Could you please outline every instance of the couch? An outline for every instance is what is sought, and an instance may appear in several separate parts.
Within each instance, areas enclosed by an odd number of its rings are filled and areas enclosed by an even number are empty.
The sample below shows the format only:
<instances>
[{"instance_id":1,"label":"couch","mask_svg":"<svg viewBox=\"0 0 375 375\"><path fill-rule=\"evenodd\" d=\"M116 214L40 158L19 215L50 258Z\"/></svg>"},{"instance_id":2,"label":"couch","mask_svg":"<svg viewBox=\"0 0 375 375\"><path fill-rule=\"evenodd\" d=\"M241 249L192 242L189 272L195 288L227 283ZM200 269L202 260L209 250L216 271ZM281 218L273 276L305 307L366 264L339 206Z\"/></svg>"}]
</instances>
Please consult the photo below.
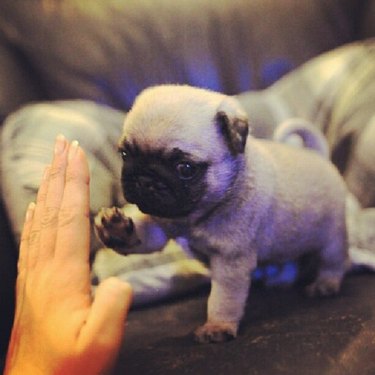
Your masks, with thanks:
<instances>
[{"instance_id":1,"label":"couch","mask_svg":"<svg viewBox=\"0 0 375 375\"><path fill-rule=\"evenodd\" d=\"M302 115L298 112L310 98L311 91L295 93L301 104L290 97L307 75L310 89L315 86L316 68L308 68L294 78L293 74L314 58L350 45L370 41L375 35L375 1L371 0L192 0L107 0L1 0L0 5L0 121L5 124L20 109L44 103L97 103L107 110L126 114L139 91L151 85L165 83L185 83L236 95L253 118L256 135L263 137L269 136L269 125L284 119L273 114L266 105L275 92L285 92L284 116ZM336 298L329 300L310 300L303 297L298 288L279 289L265 288L260 285L253 288L240 334L237 340L226 344L202 346L193 343L190 333L204 318L208 283L141 304L130 313L127 334L115 373L142 374L208 374L212 373L255 374L375 374L375 352L373 347L375 334L375 290L373 274L357 269L345 281L342 293ZM366 107L366 118L353 130L349 125L329 130L326 126L331 110L333 86L322 86L318 102L324 110L319 120L312 118L327 136L333 160L345 177L350 188L363 207L372 208L374 186L360 160L367 144L375 140L373 131L365 126L365 119L373 118L374 110L369 103ZM8 190L1 190L0 221L0 310L1 357L5 355L13 314L19 225L11 207L17 196L9 199ZM0 172L2 181L8 176L3 162ZM355 71L357 76L364 70L351 67L347 71ZM358 113L358 107L352 107L351 117ZM366 96L371 103L375 96Z\"/></svg>"}]
</instances>

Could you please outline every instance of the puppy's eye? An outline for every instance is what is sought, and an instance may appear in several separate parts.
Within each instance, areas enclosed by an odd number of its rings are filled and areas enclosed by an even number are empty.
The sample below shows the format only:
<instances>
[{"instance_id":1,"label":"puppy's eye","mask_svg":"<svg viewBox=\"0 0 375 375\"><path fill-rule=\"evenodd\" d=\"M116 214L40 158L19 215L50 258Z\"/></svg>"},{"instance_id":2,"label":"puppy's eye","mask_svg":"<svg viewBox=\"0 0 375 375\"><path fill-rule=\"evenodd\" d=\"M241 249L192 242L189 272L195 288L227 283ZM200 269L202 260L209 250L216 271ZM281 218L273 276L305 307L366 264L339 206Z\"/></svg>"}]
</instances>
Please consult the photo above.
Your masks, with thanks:
<instances>
[{"instance_id":1,"label":"puppy's eye","mask_svg":"<svg viewBox=\"0 0 375 375\"><path fill-rule=\"evenodd\" d=\"M192 164L188 162L181 162L176 165L176 170L180 179L187 180L193 178L197 170L197 168Z\"/></svg>"},{"instance_id":2,"label":"puppy's eye","mask_svg":"<svg viewBox=\"0 0 375 375\"><path fill-rule=\"evenodd\" d=\"M125 161L127 157L128 156L126 151L124 150L120 150L120 154L123 160Z\"/></svg>"}]
</instances>

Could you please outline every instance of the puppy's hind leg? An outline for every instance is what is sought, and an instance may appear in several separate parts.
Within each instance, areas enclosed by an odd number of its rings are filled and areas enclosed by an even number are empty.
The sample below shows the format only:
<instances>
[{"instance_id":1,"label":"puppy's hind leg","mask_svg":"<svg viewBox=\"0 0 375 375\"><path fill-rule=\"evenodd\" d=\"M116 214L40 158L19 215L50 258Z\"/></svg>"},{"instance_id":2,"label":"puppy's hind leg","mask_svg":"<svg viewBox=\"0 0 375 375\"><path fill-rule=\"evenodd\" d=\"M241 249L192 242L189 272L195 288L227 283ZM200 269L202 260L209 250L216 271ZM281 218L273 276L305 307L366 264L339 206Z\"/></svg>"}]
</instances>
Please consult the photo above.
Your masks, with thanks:
<instances>
[{"instance_id":1,"label":"puppy's hind leg","mask_svg":"<svg viewBox=\"0 0 375 375\"><path fill-rule=\"evenodd\" d=\"M319 265L317 277L306 289L306 294L311 297L320 296L328 296L337 294L339 292L344 275L348 268L349 262L347 247L347 239L345 230L339 231L335 230L326 246L320 250L319 259Z\"/></svg>"}]
</instances>

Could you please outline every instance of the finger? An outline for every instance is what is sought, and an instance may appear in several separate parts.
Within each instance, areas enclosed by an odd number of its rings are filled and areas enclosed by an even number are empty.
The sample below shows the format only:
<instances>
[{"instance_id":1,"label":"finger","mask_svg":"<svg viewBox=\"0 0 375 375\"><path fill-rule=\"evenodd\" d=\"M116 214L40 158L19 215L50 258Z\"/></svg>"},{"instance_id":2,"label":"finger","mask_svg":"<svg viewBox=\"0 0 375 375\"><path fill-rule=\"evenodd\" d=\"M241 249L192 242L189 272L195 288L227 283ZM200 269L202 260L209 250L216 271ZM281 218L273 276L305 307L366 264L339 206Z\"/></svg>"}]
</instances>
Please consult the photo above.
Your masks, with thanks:
<instances>
[{"instance_id":1,"label":"finger","mask_svg":"<svg viewBox=\"0 0 375 375\"><path fill-rule=\"evenodd\" d=\"M30 233L32 227L33 219L35 208L35 203L31 202L28 207L26 212L24 225L22 231L20 245L18 262L17 291L17 298L22 294L20 293L23 289L23 285L24 285L28 268L29 244Z\"/></svg>"},{"instance_id":2,"label":"finger","mask_svg":"<svg viewBox=\"0 0 375 375\"><path fill-rule=\"evenodd\" d=\"M22 311L24 298L26 280L27 280L28 263L29 247L29 240L35 208L35 203L31 202L29 205L26 212L24 225L21 236L19 255L18 262L18 273L16 283L16 309L14 321L15 325L17 323L21 312Z\"/></svg>"},{"instance_id":3,"label":"finger","mask_svg":"<svg viewBox=\"0 0 375 375\"><path fill-rule=\"evenodd\" d=\"M36 199L36 204L40 206L38 207L43 207L46 197L48 186L48 182L49 174L51 166L49 165L48 164L45 168L40 185L38 191Z\"/></svg>"},{"instance_id":4,"label":"finger","mask_svg":"<svg viewBox=\"0 0 375 375\"><path fill-rule=\"evenodd\" d=\"M96 346L111 353L115 356L120 345L124 334L124 325L132 299L132 290L129 284L123 282L115 277L111 277L103 281L97 288L94 299L87 321L80 334L80 343L84 348L89 342L94 342Z\"/></svg>"},{"instance_id":5,"label":"finger","mask_svg":"<svg viewBox=\"0 0 375 375\"><path fill-rule=\"evenodd\" d=\"M27 268L27 263L29 243L30 234L32 226L34 213L36 206L34 202L31 202L28 207L25 216L25 220L21 236L19 253L18 264L18 271L19 273Z\"/></svg>"},{"instance_id":6,"label":"finger","mask_svg":"<svg viewBox=\"0 0 375 375\"><path fill-rule=\"evenodd\" d=\"M41 229L40 240L41 245L38 254L39 258L38 261L42 264L47 258L52 257L54 253L57 229L58 215L64 191L65 179L65 175L67 163L68 143L63 135L57 135L54 148L54 154L50 169L49 168L47 189L45 193L44 202L41 212L41 216L40 231Z\"/></svg>"},{"instance_id":7,"label":"finger","mask_svg":"<svg viewBox=\"0 0 375 375\"><path fill-rule=\"evenodd\" d=\"M65 185L58 220L58 230L56 242L56 257L60 260L71 260L87 262L89 255L90 224L89 219L89 170L87 160L85 154L79 145L77 141L73 141L69 148L68 162L66 170Z\"/></svg>"},{"instance_id":8,"label":"finger","mask_svg":"<svg viewBox=\"0 0 375 375\"><path fill-rule=\"evenodd\" d=\"M48 178L50 167L51 166L47 166L44 171L40 186L37 194L35 206L33 210L33 219L31 225L29 229L28 237L27 262L26 268L31 269L35 266L37 259L39 250L40 236L40 232L41 228L40 224L40 220L43 210L48 187Z\"/></svg>"}]
</instances>

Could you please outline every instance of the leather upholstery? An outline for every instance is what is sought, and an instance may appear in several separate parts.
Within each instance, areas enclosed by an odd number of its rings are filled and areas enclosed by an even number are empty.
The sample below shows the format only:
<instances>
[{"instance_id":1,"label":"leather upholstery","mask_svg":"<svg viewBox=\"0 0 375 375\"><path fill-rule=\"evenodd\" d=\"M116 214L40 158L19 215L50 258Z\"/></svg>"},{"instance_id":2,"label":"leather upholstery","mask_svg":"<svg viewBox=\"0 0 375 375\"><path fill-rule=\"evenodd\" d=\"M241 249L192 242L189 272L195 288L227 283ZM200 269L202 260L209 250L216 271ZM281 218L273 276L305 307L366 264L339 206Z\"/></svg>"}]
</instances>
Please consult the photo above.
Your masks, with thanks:
<instances>
[{"instance_id":1,"label":"leather upholstery","mask_svg":"<svg viewBox=\"0 0 375 375\"><path fill-rule=\"evenodd\" d=\"M0 114L2 118L21 104L31 100L79 98L88 99L107 104L119 109L127 110L138 92L147 86L160 83L186 83L235 94L251 89L264 88L288 71L316 55L340 45L371 34L368 10L369 2L354 0L305 1L293 0L282 2L275 0L182 0L178 1L166 0L151 1L145 0L82 0L48 1L32 0L24 1L4 0L0 2Z\"/></svg>"}]
</instances>

